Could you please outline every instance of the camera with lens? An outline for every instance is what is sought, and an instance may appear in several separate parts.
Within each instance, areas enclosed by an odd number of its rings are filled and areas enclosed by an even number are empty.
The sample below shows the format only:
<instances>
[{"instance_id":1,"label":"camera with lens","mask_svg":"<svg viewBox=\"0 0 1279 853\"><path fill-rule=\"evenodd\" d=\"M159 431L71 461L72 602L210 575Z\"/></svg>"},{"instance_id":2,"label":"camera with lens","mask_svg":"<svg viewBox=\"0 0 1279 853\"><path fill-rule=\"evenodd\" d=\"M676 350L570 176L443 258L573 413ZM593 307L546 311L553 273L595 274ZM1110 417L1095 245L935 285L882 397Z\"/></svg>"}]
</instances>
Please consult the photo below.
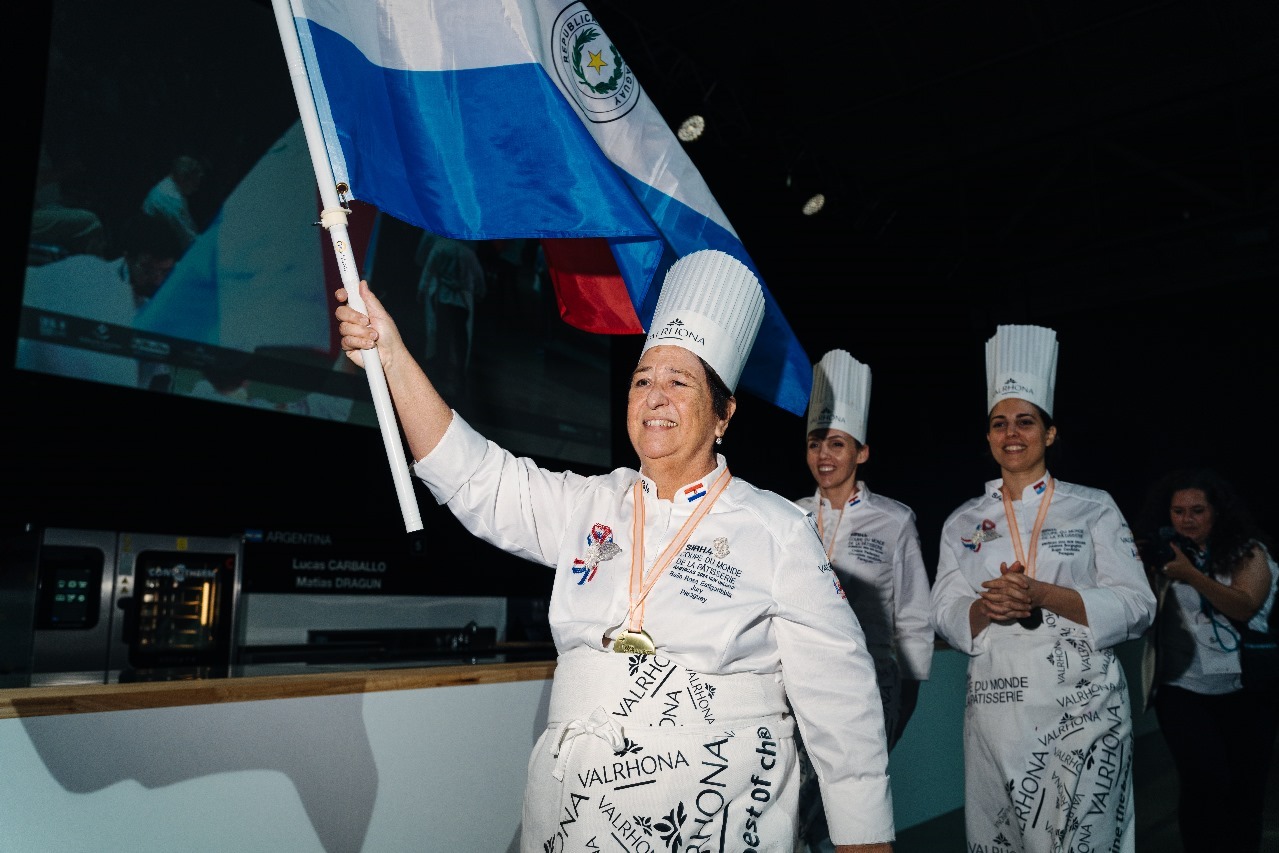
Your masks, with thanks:
<instances>
[{"instance_id":1,"label":"camera with lens","mask_svg":"<svg viewBox=\"0 0 1279 853\"><path fill-rule=\"evenodd\" d=\"M1185 553L1192 558L1198 553L1198 547L1194 541L1183 535L1178 533L1170 526L1160 527L1154 538L1147 543L1146 562L1158 570L1175 559L1176 555L1172 547L1174 543Z\"/></svg>"}]
</instances>

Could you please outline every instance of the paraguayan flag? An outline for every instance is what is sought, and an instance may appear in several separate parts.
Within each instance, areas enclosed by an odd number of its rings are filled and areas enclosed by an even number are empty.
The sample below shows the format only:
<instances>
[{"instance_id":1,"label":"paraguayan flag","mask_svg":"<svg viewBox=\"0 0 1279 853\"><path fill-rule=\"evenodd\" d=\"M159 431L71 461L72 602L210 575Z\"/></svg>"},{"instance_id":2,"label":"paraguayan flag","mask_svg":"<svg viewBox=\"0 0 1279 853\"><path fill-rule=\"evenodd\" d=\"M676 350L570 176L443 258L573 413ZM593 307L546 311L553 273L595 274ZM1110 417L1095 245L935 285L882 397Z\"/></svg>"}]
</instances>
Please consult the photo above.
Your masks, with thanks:
<instances>
[{"instance_id":1,"label":"paraguayan flag","mask_svg":"<svg viewBox=\"0 0 1279 853\"><path fill-rule=\"evenodd\" d=\"M605 240L625 287L621 301L631 323L574 323L589 331L643 331L651 319L663 274L676 259L699 249L712 248L734 255L762 278L706 184L612 42L583 3L538 0L289 0L335 181L348 183L350 197L368 201L389 215L432 232L467 240L534 238L544 240L552 266L593 237ZM811 364L765 285L766 314L740 385L791 412L804 414L811 383ZM554 280L567 318L567 300L607 300L594 274L574 294L569 262Z\"/></svg>"}]
</instances>

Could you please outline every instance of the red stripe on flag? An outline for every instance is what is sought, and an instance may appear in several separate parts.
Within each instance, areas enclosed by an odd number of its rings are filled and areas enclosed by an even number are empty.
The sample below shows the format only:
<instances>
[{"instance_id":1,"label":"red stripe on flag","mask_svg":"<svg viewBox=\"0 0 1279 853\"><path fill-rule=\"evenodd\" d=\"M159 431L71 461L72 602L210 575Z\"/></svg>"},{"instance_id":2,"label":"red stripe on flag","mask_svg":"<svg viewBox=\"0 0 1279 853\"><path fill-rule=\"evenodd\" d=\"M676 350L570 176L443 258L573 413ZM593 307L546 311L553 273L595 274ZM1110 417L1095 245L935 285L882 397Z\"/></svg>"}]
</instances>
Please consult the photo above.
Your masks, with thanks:
<instances>
[{"instance_id":1,"label":"red stripe on flag","mask_svg":"<svg viewBox=\"0 0 1279 853\"><path fill-rule=\"evenodd\" d=\"M571 239L543 239L542 244L562 319L570 325L583 331L600 334L638 334L644 332L606 239L600 238L575 238Z\"/></svg>"}]
</instances>

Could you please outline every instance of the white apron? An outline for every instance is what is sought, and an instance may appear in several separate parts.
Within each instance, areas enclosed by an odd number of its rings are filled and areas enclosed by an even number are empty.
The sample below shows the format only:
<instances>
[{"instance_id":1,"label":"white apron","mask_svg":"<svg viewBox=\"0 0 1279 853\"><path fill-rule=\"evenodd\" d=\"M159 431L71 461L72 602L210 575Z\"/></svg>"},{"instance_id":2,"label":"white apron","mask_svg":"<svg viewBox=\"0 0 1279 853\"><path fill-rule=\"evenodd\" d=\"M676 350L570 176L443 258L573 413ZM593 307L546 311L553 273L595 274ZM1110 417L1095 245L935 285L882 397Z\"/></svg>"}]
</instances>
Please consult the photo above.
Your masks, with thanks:
<instances>
[{"instance_id":1,"label":"white apron","mask_svg":"<svg viewBox=\"0 0 1279 853\"><path fill-rule=\"evenodd\" d=\"M798 771L793 722L779 677L755 674L705 675L690 671L657 654L640 656L576 649L559 656L546 727L531 755L523 814L521 853L566 853L570 851L626 850L635 853L686 851L769 851L787 853L795 848Z\"/></svg>"},{"instance_id":2,"label":"white apron","mask_svg":"<svg viewBox=\"0 0 1279 853\"><path fill-rule=\"evenodd\" d=\"M965 809L968 849L1004 853L1130 853L1135 850L1132 773L1133 738L1128 687L1123 669L1112 649L1095 650L1089 630L1045 610L1042 625L1032 631L1019 626L991 625L988 649L970 659L965 714Z\"/></svg>"}]
</instances>

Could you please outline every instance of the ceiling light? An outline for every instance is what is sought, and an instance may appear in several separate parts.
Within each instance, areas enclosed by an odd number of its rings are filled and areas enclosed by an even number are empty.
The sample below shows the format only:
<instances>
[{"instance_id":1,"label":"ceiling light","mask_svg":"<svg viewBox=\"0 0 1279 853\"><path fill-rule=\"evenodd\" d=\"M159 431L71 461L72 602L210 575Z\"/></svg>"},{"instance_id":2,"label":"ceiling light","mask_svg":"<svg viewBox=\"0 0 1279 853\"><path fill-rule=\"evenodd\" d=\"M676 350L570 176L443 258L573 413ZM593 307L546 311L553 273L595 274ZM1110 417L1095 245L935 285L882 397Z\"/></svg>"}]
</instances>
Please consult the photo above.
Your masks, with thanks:
<instances>
[{"instance_id":1,"label":"ceiling light","mask_svg":"<svg viewBox=\"0 0 1279 853\"><path fill-rule=\"evenodd\" d=\"M684 142L691 142L700 138L705 130L705 119L700 115L695 114L684 120L677 131L677 137Z\"/></svg>"},{"instance_id":2,"label":"ceiling light","mask_svg":"<svg viewBox=\"0 0 1279 853\"><path fill-rule=\"evenodd\" d=\"M824 207L826 200L824 194L818 193L810 197L803 205L801 209L802 213L806 216L811 216L816 214Z\"/></svg>"}]
</instances>

